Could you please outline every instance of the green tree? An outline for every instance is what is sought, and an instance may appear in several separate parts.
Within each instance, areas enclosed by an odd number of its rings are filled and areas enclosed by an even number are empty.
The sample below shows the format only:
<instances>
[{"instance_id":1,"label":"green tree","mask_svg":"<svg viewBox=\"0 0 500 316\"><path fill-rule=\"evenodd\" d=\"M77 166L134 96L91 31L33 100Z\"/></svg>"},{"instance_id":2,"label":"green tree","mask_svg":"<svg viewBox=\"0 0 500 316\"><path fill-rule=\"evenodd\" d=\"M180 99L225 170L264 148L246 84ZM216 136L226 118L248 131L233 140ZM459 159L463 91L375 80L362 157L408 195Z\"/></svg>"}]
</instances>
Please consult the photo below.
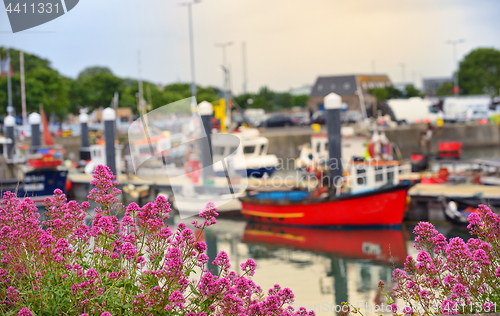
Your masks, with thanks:
<instances>
[{"instance_id":1,"label":"green tree","mask_svg":"<svg viewBox=\"0 0 500 316\"><path fill-rule=\"evenodd\" d=\"M290 93L286 92L284 93L277 93L276 96L276 106L279 108L283 109L287 109L292 107L292 97Z\"/></svg>"},{"instance_id":2,"label":"green tree","mask_svg":"<svg viewBox=\"0 0 500 316\"><path fill-rule=\"evenodd\" d=\"M70 79L62 76L54 69L38 67L25 74L26 109L28 113L34 111L39 111L40 104L44 104L44 109L47 114L55 113L61 118L70 112L69 91ZM12 89L12 100L16 113L20 114L22 109L21 100L21 93L20 74L16 73L11 77ZM0 104L6 105L8 102L7 88L8 89L7 77L0 77ZM0 113L6 113L6 106L0 107Z\"/></svg>"},{"instance_id":3,"label":"green tree","mask_svg":"<svg viewBox=\"0 0 500 316\"><path fill-rule=\"evenodd\" d=\"M404 97L407 98L416 97L420 97L422 96L421 91L414 87L415 86L411 84L405 86L405 92Z\"/></svg>"},{"instance_id":4,"label":"green tree","mask_svg":"<svg viewBox=\"0 0 500 316\"><path fill-rule=\"evenodd\" d=\"M306 107L307 103L309 99L309 95L293 95L292 98L292 106Z\"/></svg>"},{"instance_id":5,"label":"green tree","mask_svg":"<svg viewBox=\"0 0 500 316\"><path fill-rule=\"evenodd\" d=\"M479 48L472 51L460 62L458 74L461 91L462 94L489 94L493 96L500 94L500 51L493 48Z\"/></svg>"},{"instance_id":6,"label":"green tree","mask_svg":"<svg viewBox=\"0 0 500 316\"><path fill-rule=\"evenodd\" d=\"M273 110L275 107L275 94L273 91L266 87L262 87L257 95L255 95L254 101L251 105L250 107L253 108L262 108L268 111Z\"/></svg>"},{"instance_id":7,"label":"green tree","mask_svg":"<svg viewBox=\"0 0 500 316\"><path fill-rule=\"evenodd\" d=\"M255 94L247 93L236 96L234 96L235 101L241 108L245 109L251 107L251 104L249 103L253 103L255 96Z\"/></svg>"},{"instance_id":8,"label":"green tree","mask_svg":"<svg viewBox=\"0 0 500 316\"><path fill-rule=\"evenodd\" d=\"M111 70L109 68L105 67L98 66L94 66L92 67L88 67L84 69L84 70L80 72L77 78L78 79L80 80L86 77L93 76L97 74L106 74L111 75L113 74Z\"/></svg>"},{"instance_id":9,"label":"green tree","mask_svg":"<svg viewBox=\"0 0 500 316\"><path fill-rule=\"evenodd\" d=\"M25 74L28 73L37 68L51 69L50 61L28 53L24 52L24 62ZM19 50L14 49L10 49L10 55L13 71L16 73L20 72L20 57ZM7 56L7 47L0 47L0 58L4 60Z\"/></svg>"},{"instance_id":10,"label":"green tree","mask_svg":"<svg viewBox=\"0 0 500 316\"><path fill-rule=\"evenodd\" d=\"M442 84L441 85L437 90L436 93L437 96L449 96L453 94L453 88L454 84L451 82L446 82Z\"/></svg>"},{"instance_id":11,"label":"green tree","mask_svg":"<svg viewBox=\"0 0 500 316\"><path fill-rule=\"evenodd\" d=\"M108 107L112 100L115 92L120 92L121 85L123 80L115 76L108 68L102 67L91 67L85 69L79 74L75 83L71 85L71 90L70 94L72 103L72 109L74 109L78 106L87 107L94 109L101 107Z\"/></svg>"},{"instance_id":12,"label":"green tree","mask_svg":"<svg viewBox=\"0 0 500 316\"><path fill-rule=\"evenodd\" d=\"M388 87L378 88L374 88L369 90L369 93L377 98L378 101L385 100L402 97L402 92L399 90L391 86L386 86Z\"/></svg>"}]
</instances>

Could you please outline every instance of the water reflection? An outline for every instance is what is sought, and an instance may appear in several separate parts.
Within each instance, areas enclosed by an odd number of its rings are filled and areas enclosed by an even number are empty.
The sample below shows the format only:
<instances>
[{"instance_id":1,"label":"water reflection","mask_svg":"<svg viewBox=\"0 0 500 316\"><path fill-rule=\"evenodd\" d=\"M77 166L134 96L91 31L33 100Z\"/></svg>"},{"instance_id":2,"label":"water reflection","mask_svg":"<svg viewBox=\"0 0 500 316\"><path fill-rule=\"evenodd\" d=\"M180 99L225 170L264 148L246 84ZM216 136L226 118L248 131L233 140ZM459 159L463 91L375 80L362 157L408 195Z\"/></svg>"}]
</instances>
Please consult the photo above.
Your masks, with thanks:
<instances>
[{"instance_id":1,"label":"water reflection","mask_svg":"<svg viewBox=\"0 0 500 316\"><path fill-rule=\"evenodd\" d=\"M281 284L292 281L292 287L296 293L298 305L305 306L316 311L317 315L330 315L335 314L335 306L348 301L356 305L379 305L384 302L377 288L377 284L380 279L390 283L391 274L393 267L401 267L407 255L405 235L402 230L379 229L329 230L278 226L256 223L248 223L245 228L242 239L242 243L248 246L250 256L257 260L258 265L263 265L267 267L269 263L274 262L273 257L279 257L283 251L289 252L280 265L283 269L290 270L288 277L279 280L275 277L274 281ZM309 279L298 284L293 281L299 273L305 273L305 266L308 271L317 270L318 266L323 266L323 271L317 275L317 279ZM319 295L300 295L303 288L312 293L316 292L316 287ZM372 315L369 311L366 315Z\"/></svg>"},{"instance_id":2,"label":"water reflection","mask_svg":"<svg viewBox=\"0 0 500 316\"><path fill-rule=\"evenodd\" d=\"M284 246L294 249L307 250L323 254L332 257L367 260L378 263L385 264L395 264L397 267L402 265L407 255L405 242L401 230L381 229L328 230L304 228L277 226L265 224L249 223L245 228L242 242L249 244L256 243L271 246Z\"/></svg>"}]
</instances>

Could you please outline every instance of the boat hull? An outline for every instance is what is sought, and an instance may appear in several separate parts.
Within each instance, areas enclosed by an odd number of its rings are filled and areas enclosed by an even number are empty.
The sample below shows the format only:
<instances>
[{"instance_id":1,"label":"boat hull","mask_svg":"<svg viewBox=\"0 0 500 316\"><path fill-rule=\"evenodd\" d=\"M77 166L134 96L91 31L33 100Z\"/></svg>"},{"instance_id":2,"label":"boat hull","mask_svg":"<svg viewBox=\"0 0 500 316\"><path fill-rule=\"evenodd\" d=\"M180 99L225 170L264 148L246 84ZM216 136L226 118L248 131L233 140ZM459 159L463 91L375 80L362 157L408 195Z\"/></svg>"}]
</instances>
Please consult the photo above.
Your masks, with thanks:
<instances>
[{"instance_id":1,"label":"boat hull","mask_svg":"<svg viewBox=\"0 0 500 316\"><path fill-rule=\"evenodd\" d=\"M242 213L248 220L285 225L309 226L396 226L402 223L407 200L407 193L412 184L400 184L393 187L354 195L342 196L327 200L305 200L292 202L288 201L280 201L260 200L247 197L242 198Z\"/></svg>"},{"instance_id":2,"label":"boat hull","mask_svg":"<svg viewBox=\"0 0 500 316\"><path fill-rule=\"evenodd\" d=\"M68 171L66 170L50 169L42 168L44 169L36 169L25 173L23 180L0 180L0 189L1 193L8 191L15 192L19 198L29 197L37 204L41 204L46 197L51 197L55 189L61 189L65 194Z\"/></svg>"},{"instance_id":3,"label":"boat hull","mask_svg":"<svg viewBox=\"0 0 500 316\"><path fill-rule=\"evenodd\" d=\"M236 170L236 173L240 175L249 177L258 178L262 178L267 172L268 176L270 176L276 171L276 167L272 166L274 167L268 167L256 168L254 169L250 168L245 170L241 169ZM225 173L222 171L216 171L215 174L216 177L225 177Z\"/></svg>"}]
</instances>

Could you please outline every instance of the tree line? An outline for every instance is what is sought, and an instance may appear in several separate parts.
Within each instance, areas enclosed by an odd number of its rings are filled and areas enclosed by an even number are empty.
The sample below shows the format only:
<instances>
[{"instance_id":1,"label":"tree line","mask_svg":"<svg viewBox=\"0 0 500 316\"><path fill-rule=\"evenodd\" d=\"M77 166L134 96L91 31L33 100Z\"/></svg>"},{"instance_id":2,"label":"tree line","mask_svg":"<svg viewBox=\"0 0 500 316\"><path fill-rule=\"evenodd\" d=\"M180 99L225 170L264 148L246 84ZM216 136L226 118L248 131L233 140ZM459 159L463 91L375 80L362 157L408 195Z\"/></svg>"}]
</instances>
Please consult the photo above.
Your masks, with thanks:
<instances>
[{"instance_id":1,"label":"tree line","mask_svg":"<svg viewBox=\"0 0 500 316\"><path fill-rule=\"evenodd\" d=\"M469 53L460 61L458 71L453 74L453 78L458 75L459 86L460 88L459 95L481 95L486 94L494 97L500 95L500 51L494 48L477 48ZM379 100L386 100L394 98L425 96L425 94L421 92L412 85L406 85L404 92L393 87L375 88L370 90L370 94L374 95ZM449 96L453 95L454 82L445 82L440 86L436 92L436 96Z\"/></svg>"},{"instance_id":2,"label":"tree line","mask_svg":"<svg viewBox=\"0 0 500 316\"><path fill-rule=\"evenodd\" d=\"M116 91L120 94L119 107L130 107L137 112L138 80L131 78L121 78L113 74L108 67L91 67L84 69L75 79L64 76L51 67L51 61L32 54L24 53L25 67L25 79L27 112L38 111L41 103L48 114L53 113L62 119L69 113L77 114L81 107L93 109L109 106ZM459 62L458 76L461 90L459 94L489 94L497 97L500 93L500 51L493 48L479 48L472 51ZM262 108L269 111L299 107L306 107L309 95L294 95L287 92L276 92L266 87L262 87L257 93L247 93L234 96L235 102L242 108ZM144 81L144 97L153 109L191 96L189 83L174 83L162 87L150 81ZM21 97L19 51L15 49L10 49L11 62L14 73L12 77L12 99L17 114L21 112ZM405 97L424 96L421 92L412 85L407 85L403 91L390 87L372 89L370 93L380 100ZM197 86L197 98L198 102L205 100L211 102L224 96L223 91L216 87L207 87ZM1 76L0 84L0 115L5 114L8 102L7 91L7 76ZM451 95L453 84L445 83L438 91L438 95ZM0 47L0 56L4 61L6 57L6 51L5 47Z\"/></svg>"},{"instance_id":3,"label":"tree line","mask_svg":"<svg viewBox=\"0 0 500 316\"><path fill-rule=\"evenodd\" d=\"M28 113L32 111L38 111L40 104L44 105L44 110L50 114L55 113L61 120L69 113L78 114L81 107L92 109L108 107L111 103L115 92L119 92L119 107L130 107L137 112L138 80L133 78L121 78L115 75L109 68L96 66L87 68L80 72L76 78L68 78L52 68L50 61L33 54L24 53L26 104ZM235 96L235 100L242 108L255 107L272 110L297 106L305 106L309 96L293 96L288 93L277 93L263 86L258 93L251 93ZM189 83L173 83L162 87L152 82L145 80L143 84L144 99L153 109L191 96ZM21 113L21 95L19 50L10 49L11 62L14 73L11 77L13 105L17 114ZM205 100L211 102L223 97L223 92L218 88L197 86L197 101ZM8 89L7 76L1 76L0 81L0 115L5 114L8 102ZM0 58L5 61L7 54L6 47L0 47Z\"/></svg>"}]
</instances>

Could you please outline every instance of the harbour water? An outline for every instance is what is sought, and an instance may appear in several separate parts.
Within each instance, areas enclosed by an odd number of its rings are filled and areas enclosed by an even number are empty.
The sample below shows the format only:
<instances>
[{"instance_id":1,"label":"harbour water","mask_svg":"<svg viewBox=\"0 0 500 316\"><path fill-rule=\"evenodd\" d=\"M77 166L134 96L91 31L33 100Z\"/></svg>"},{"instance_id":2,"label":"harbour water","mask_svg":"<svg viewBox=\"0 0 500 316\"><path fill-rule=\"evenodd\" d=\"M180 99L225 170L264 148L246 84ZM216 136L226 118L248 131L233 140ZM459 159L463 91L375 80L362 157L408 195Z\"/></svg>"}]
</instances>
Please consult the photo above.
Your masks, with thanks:
<instances>
[{"instance_id":1,"label":"harbour water","mask_svg":"<svg viewBox=\"0 0 500 316\"><path fill-rule=\"evenodd\" d=\"M360 308L365 316L379 315L378 310L382 309L384 314L390 314L385 308L387 301L377 286L380 279L387 284L386 290L392 287L391 277L394 268L402 268L407 255L417 256L417 252L413 246L414 236L412 232L417 222L404 222L401 227L388 229L374 228L364 228L345 230L340 229L334 230L311 228L280 226L249 222L240 218L231 219L219 218L217 224L206 229L201 236L208 245L207 255L213 260L218 252L224 251L229 255L233 269L237 272L240 264L250 258L256 260L257 268L253 279L265 292L276 284L291 288L295 295L295 307L303 306L319 315L335 315L342 302L348 302ZM466 239L470 237L468 230L454 227L445 222L439 221L434 223L437 229L448 238L459 237ZM492 158L500 156L498 149L469 150L463 153L465 158ZM182 219L176 215L168 220L173 229L182 221L192 227L190 223L193 218ZM429 211L435 214L441 212L441 203L428 204ZM274 175L284 177L297 173L293 170L280 170ZM91 220L90 215L87 219L87 225ZM154 198L151 196L142 203Z\"/></svg>"},{"instance_id":2,"label":"harbour water","mask_svg":"<svg viewBox=\"0 0 500 316\"><path fill-rule=\"evenodd\" d=\"M302 306L315 310L316 315L336 315L335 310L343 301L361 307L364 315L377 315L375 308L383 308L386 299L377 286L379 280L383 280L390 287L393 268L402 267L407 255L417 256L417 252L413 246L414 235L412 233L415 223L405 223L400 229L384 230L386 229L330 230L268 226L243 221L221 220L207 231L205 237L211 254L221 251L227 252L235 269L248 258L253 258L257 264L257 269L253 280L265 290L271 288L276 284L291 288L295 293L296 307ZM468 238L469 233L438 222L437 227L447 238L456 237Z\"/></svg>"},{"instance_id":3,"label":"harbour water","mask_svg":"<svg viewBox=\"0 0 500 316\"><path fill-rule=\"evenodd\" d=\"M238 271L240 264L250 258L255 260L257 267L253 280L266 291L276 284L291 288L295 295L295 307L303 306L316 312L316 315L335 315L341 303L345 301L362 308L361 312L366 316L379 315L377 310L386 306L386 299L377 287L379 280L385 281L387 288L392 287L391 278L393 268L402 268L407 255L417 256L417 252L413 246L414 236L412 232L417 222L405 222L400 228L384 229L367 229L333 230L277 226L250 222L240 219L219 219L217 224L205 229L201 237L208 245L207 254L212 261L218 252L225 251L229 256L233 270ZM458 237L466 239L470 236L466 230L455 228L443 222L435 222L436 228L448 238ZM192 218L182 220L176 215L169 219L169 223L173 229L182 222L193 228L190 222ZM87 225L91 220L90 215L87 219ZM391 312L382 312L389 316ZM213 266L208 267L213 270Z\"/></svg>"}]
</instances>

